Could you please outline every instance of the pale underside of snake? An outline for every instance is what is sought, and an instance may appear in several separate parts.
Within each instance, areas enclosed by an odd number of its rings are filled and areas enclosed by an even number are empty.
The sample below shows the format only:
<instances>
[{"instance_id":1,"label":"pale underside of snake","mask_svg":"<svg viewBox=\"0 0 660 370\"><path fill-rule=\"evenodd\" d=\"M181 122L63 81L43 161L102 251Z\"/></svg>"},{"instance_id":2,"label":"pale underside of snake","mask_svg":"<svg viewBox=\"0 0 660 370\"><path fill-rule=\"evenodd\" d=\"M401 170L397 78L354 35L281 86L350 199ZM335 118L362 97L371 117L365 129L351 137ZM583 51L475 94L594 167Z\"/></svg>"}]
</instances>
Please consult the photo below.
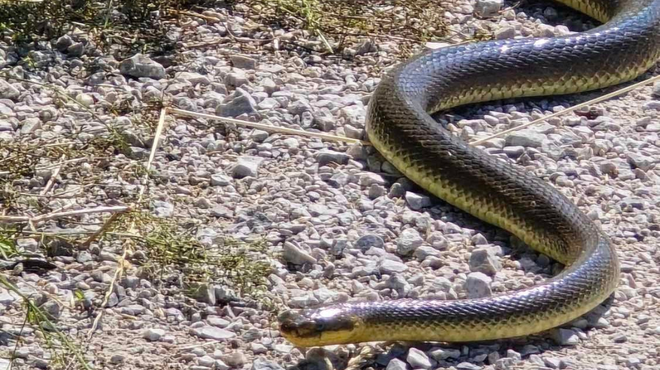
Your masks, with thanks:
<instances>
[{"instance_id":1,"label":"pale underside of snake","mask_svg":"<svg viewBox=\"0 0 660 370\"><path fill-rule=\"evenodd\" d=\"M440 300L406 299L340 304L279 314L280 330L285 338L300 347L376 341L433 341L462 342L514 337L540 332L566 323L590 311L612 294L619 282L619 264L616 253L607 236L567 198L552 186L514 164L504 162L466 143L434 121L430 114L465 104L508 98L565 94L599 89L634 79L652 67L660 56L660 0L561 0L565 4L603 22L601 26L586 32L551 38L526 38L481 42L426 51L396 67L383 77L369 103L366 125L369 140L382 155L407 177L432 194L480 219L511 232L531 247L565 265L561 274L533 287L478 299Z\"/></svg>"}]
</instances>

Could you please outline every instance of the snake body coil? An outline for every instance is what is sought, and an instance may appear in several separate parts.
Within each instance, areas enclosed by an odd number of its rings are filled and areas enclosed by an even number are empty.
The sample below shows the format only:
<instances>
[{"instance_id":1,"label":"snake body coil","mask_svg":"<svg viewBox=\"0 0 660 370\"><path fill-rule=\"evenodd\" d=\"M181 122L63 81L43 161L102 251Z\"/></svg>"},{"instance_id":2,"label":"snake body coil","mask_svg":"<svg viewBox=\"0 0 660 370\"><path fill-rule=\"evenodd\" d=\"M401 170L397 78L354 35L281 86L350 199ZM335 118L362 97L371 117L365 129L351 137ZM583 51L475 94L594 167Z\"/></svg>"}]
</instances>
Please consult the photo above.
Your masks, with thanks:
<instances>
[{"instance_id":1,"label":"snake body coil","mask_svg":"<svg viewBox=\"0 0 660 370\"><path fill-rule=\"evenodd\" d=\"M567 266L559 275L539 285L486 298L442 301L405 299L388 301L339 304L300 312L288 311L280 315L280 330L287 339L298 346L308 346L375 341L407 340L418 341L477 341L526 335L561 325L593 309L615 291L619 278L619 266L615 250L604 233L570 201L557 190L521 168L497 159L467 144L436 123L429 114L460 105L504 98L564 94L596 89L631 80L650 68L660 56L660 0L562 0L564 4L606 23L590 31L553 38L531 38L500 40L442 48L425 52L397 67L383 78L370 100L366 125L370 140L379 152L409 178L438 197L485 221L509 231L538 251Z\"/></svg>"}]
</instances>

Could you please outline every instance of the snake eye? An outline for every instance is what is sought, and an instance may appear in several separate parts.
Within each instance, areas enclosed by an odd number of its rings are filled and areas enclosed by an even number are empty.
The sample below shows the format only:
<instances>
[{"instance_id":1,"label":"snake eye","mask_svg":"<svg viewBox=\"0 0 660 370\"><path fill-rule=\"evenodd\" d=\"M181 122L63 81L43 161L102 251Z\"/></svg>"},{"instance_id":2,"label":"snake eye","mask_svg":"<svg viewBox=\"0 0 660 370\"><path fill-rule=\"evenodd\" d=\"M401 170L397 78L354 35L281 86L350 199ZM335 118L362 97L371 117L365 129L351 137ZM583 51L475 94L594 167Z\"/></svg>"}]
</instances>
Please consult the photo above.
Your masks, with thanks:
<instances>
[{"instance_id":1,"label":"snake eye","mask_svg":"<svg viewBox=\"0 0 660 370\"><path fill-rule=\"evenodd\" d=\"M317 322L315 327L316 331L321 331L325 330L326 326L325 323L321 322Z\"/></svg>"}]
</instances>

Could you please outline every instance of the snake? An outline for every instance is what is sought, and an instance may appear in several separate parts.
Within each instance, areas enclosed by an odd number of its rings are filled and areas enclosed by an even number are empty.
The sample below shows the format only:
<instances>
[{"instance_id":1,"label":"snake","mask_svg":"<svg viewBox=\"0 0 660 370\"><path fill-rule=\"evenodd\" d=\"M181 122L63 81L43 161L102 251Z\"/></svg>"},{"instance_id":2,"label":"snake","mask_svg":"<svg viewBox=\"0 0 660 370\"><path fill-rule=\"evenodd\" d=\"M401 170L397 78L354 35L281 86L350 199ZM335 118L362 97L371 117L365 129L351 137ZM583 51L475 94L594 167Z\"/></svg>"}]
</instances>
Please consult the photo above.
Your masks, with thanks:
<instances>
[{"instance_id":1,"label":"snake","mask_svg":"<svg viewBox=\"0 0 660 370\"><path fill-rule=\"evenodd\" d=\"M507 231L535 250L564 265L559 273L534 285L477 298L443 299L408 298L338 303L300 309L287 309L278 315L280 334L298 348L367 342L411 341L416 342L470 342L528 336L562 326L590 312L609 298L617 289L620 277L620 264L614 245L605 232L558 189L518 164L498 158L477 145L471 145L432 118L432 114L468 104L513 98L572 94L609 87L635 79L651 69L660 56L660 0L561 0L557 1L598 21L599 25L589 30L552 37L527 37L490 40L425 50L385 72L371 96L366 111L365 129L369 140L379 153L406 177L433 195L485 222Z\"/></svg>"}]
</instances>

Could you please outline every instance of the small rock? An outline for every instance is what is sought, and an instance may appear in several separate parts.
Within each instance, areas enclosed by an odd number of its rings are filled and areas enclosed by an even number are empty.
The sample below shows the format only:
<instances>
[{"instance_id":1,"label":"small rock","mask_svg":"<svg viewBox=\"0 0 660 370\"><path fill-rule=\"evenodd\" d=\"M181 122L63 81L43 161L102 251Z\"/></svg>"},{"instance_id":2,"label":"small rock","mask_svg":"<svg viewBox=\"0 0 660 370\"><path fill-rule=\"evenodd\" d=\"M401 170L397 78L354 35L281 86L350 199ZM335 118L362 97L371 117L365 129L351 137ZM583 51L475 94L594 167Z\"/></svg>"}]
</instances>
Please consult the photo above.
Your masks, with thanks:
<instances>
[{"instance_id":1,"label":"small rock","mask_svg":"<svg viewBox=\"0 0 660 370\"><path fill-rule=\"evenodd\" d=\"M555 330L553 334L553 338L557 343L561 345L570 346L579 344L580 340L577 334L573 330L560 328L560 329Z\"/></svg>"},{"instance_id":2,"label":"small rock","mask_svg":"<svg viewBox=\"0 0 660 370\"><path fill-rule=\"evenodd\" d=\"M166 77L166 72L164 67L160 64L141 54L137 54L130 58L123 60L120 64L120 72L125 75L138 78L145 77L156 79L161 79Z\"/></svg>"},{"instance_id":3,"label":"small rock","mask_svg":"<svg viewBox=\"0 0 660 370\"><path fill-rule=\"evenodd\" d=\"M561 362L562 361L558 358L554 357L546 357L542 360L544 360L545 366L546 366L552 369L556 369L560 368Z\"/></svg>"},{"instance_id":4,"label":"small rock","mask_svg":"<svg viewBox=\"0 0 660 370\"><path fill-rule=\"evenodd\" d=\"M458 364L457 363L456 368L458 370L480 370L481 368L480 366L473 364L469 362L462 362Z\"/></svg>"},{"instance_id":5,"label":"small rock","mask_svg":"<svg viewBox=\"0 0 660 370\"><path fill-rule=\"evenodd\" d=\"M125 358L126 357L122 354L113 354L110 359L110 363L115 364L119 364L124 362Z\"/></svg>"},{"instance_id":6,"label":"small rock","mask_svg":"<svg viewBox=\"0 0 660 370\"><path fill-rule=\"evenodd\" d=\"M217 107L216 112L217 115L223 117L237 117L243 114L253 115L257 113L257 104L253 97L245 90L238 88L232 97L228 97L222 104Z\"/></svg>"},{"instance_id":7,"label":"small rock","mask_svg":"<svg viewBox=\"0 0 660 370\"><path fill-rule=\"evenodd\" d=\"M432 367L431 361L427 355L422 351L418 349L414 348L410 348L407 356L406 361L415 369L428 369Z\"/></svg>"},{"instance_id":8,"label":"small rock","mask_svg":"<svg viewBox=\"0 0 660 370\"><path fill-rule=\"evenodd\" d=\"M253 130L251 134L250 133L250 138L256 142L262 142L268 138L269 137L269 133L265 131L261 130Z\"/></svg>"},{"instance_id":9,"label":"small rock","mask_svg":"<svg viewBox=\"0 0 660 370\"><path fill-rule=\"evenodd\" d=\"M655 82L652 89L652 96L656 98L660 98L660 82Z\"/></svg>"},{"instance_id":10,"label":"small rock","mask_svg":"<svg viewBox=\"0 0 660 370\"><path fill-rule=\"evenodd\" d=\"M275 362L271 361L261 358L257 357L253 362L252 365L251 370L284 370L284 368Z\"/></svg>"},{"instance_id":11,"label":"small rock","mask_svg":"<svg viewBox=\"0 0 660 370\"><path fill-rule=\"evenodd\" d=\"M513 38L515 35L515 28L512 26L505 26L501 27L498 27L494 34L494 38L498 40L507 39Z\"/></svg>"},{"instance_id":12,"label":"small rock","mask_svg":"<svg viewBox=\"0 0 660 370\"><path fill-rule=\"evenodd\" d=\"M229 339L235 337L236 335L235 333L228 330L212 326L204 326L202 327L193 329L192 333L197 336L204 339L209 339L218 340Z\"/></svg>"},{"instance_id":13,"label":"small rock","mask_svg":"<svg viewBox=\"0 0 660 370\"><path fill-rule=\"evenodd\" d=\"M364 252L373 247L376 248L384 248L384 240L380 236L373 234L369 234L361 237L355 242L355 246L359 248Z\"/></svg>"},{"instance_id":14,"label":"small rock","mask_svg":"<svg viewBox=\"0 0 660 370\"><path fill-rule=\"evenodd\" d=\"M316 263L316 259L290 242L285 242L283 246L282 255L283 259L287 262L296 265L302 265L307 263L312 264Z\"/></svg>"},{"instance_id":15,"label":"small rock","mask_svg":"<svg viewBox=\"0 0 660 370\"><path fill-rule=\"evenodd\" d=\"M383 259L379 265L379 269L382 274L387 274L389 275L406 271L409 268L403 263L388 259Z\"/></svg>"},{"instance_id":16,"label":"small rock","mask_svg":"<svg viewBox=\"0 0 660 370\"><path fill-rule=\"evenodd\" d=\"M430 352L431 357L438 361L441 361L449 359L456 359L460 358L462 352L458 349L438 348L439 349L435 349Z\"/></svg>"},{"instance_id":17,"label":"small rock","mask_svg":"<svg viewBox=\"0 0 660 370\"><path fill-rule=\"evenodd\" d=\"M237 159L237 164L231 168L231 173L232 177L239 179L247 177L257 177L259 167L264 160L264 158L252 156L242 156Z\"/></svg>"},{"instance_id":18,"label":"small rock","mask_svg":"<svg viewBox=\"0 0 660 370\"><path fill-rule=\"evenodd\" d=\"M393 358L388 364L386 368L386 370L407 370L408 368L406 363L401 360L397 358Z\"/></svg>"},{"instance_id":19,"label":"small rock","mask_svg":"<svg viewBox=\"0 0 660 370\"><path fill-rule=\"evenodd\" d=\"M483 17L490 17L496 15L501 9L503 5L503 0L477 0L474 6L474 11L478 16Z\"/></svg>"},{"instance_id":20,"label":"small rock","mask_svg":"<svg viewBox=\"0 0 660 370\"><path fill-rule=\"evenodd\" d=\"M316 159L321 167L331 163L342 164L347 164L350 158L349 154L328 150L324 150L319 152L316 156Z\"/></svg>"},{"instance_id":21,"label":"small rock","mask_svg":"<svg viewBox=\"0 0 660 370\"><path fill-rule=\"evenodd\" d=\"M537 148L542 146L543 142L547 136L530 129L524 129L519 131L514 132L508 135L505 140L505 145L510 146L515 146L532 147Z\"/></svg>"},{"instance_id":22,"label":"small rock","mask_svg":"<svg viewBox=\"0 0 660 370\"><path fill-rule=\"evenodd\" d=\"M161 329L157 329L152 328L145 330L143 333L143 338L144 338L149 341L157 341L161 339L165 334L165 330Z\"/></svg>"},{"instance_id":23,"label":"small rock","mask_svg":"<svg viewBox=\"0 0 660 370\"><path fill-rule=\"evenodd\" d=\"M245 56L239 55L233 55L229 58L233 66L237 68L245 69L249 70L254 69L256 68L257 62L256 60Z\"/></svg>"},{"instance_id":24,"label":"small rock","mask_svg":"<svg viewBox=\"0 0 660 370\"><path fill-rule=\"evenodd\" d=\"M430 197L423 195L418 194L408 191L405 195L406 201L410 208L414 210L420 210L423 208L431 206L431 202Z\"/></svg>"},{"instance_id":25,"label":"small rock","mask_svg":"<svg viewBox=\"0 0 660 370\"><path fill-rule=\"evenodd\" d=\"M386 180L380 175L370 172L368 172L361 175L360 174L359 182L360 186L367 187L369 187L375 184L378 185L384 186L386 184Z\"/></svg>"},{"instance_id":26,"label":"small rock","mask_svg":"<svg viewBox=\"0 0 660 370\"><path fill-rule=\"evenodd\" d=\"M469 298L480 298L490 296L492 292L490 285L492 279L488 276L483 273L479 272L473 272L468 275L465 284L465 288Z\"/></svg>"},{"instance_id":27,"label":"small rock","mask_svg":"<svg viewBox=\"0 0 660 370\"><path fill-rule=\"evenodd\" d=\"M469 264L471 272L481 272L488 275L493 276L499 271L501 270L501 265L498 259L495 255L493 249L489 248L478 248L473 251L470 256Z\"/></svg>"},{"instance_id":28,"label":"small rock","mask_svg":"<svg viewBox=\"0 0 660 370\"><path fill-rule=\"evenodd\" d=\"M1 80L0 81L0 99L14 99L19 97L20 93L18 89L14 86L5 80L3 79Z\"/></svg>"},{"instance_id":29,"label":"small rock","mask_svg":"<svg viewBox=\"0 0 660 370\"><path fill-rule=\"evenodd\" d=\"M402 231L397 241L397 253L404 256L411 254L415 249L422 245L424 241L417 230L409 228Z\"/></svg>"}]
</instances>

